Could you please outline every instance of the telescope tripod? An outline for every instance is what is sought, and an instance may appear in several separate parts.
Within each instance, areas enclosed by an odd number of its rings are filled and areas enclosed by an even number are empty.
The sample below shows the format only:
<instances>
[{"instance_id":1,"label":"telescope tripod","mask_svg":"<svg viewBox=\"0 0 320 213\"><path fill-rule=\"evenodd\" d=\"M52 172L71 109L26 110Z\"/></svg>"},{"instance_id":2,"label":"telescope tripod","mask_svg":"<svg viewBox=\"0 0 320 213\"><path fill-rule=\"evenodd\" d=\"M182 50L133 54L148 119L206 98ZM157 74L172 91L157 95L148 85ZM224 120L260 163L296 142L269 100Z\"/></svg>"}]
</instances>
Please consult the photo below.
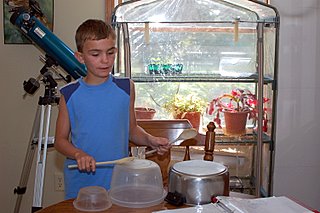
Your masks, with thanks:
<instances>
[{"instance_id":1,"label":"telescope tripod","mask_svg":"<svg viewBox=\"0 0 320 213\"><path fill-rule=\"evenodd\" d=\"M50 82L46 84L45 91L45 95L39 98L37 110L32 129L32 133L29 140L29 143L24 163L19 185L14 189L14 193L18 195L15 206L14 213L18 213L19 212L23 194L25 194L35 152L37 150L36 170L35 177L33 200L33 203L31 211L35 212L38 210L42 209L42 200L44 179L46 160L47 152L47 148L53 145L54 141L54 137L49 137L50 124L52 105L59 103L59 98L55 96L55 90L56 84L52 84Z\"/></svg>"}]
</instances>

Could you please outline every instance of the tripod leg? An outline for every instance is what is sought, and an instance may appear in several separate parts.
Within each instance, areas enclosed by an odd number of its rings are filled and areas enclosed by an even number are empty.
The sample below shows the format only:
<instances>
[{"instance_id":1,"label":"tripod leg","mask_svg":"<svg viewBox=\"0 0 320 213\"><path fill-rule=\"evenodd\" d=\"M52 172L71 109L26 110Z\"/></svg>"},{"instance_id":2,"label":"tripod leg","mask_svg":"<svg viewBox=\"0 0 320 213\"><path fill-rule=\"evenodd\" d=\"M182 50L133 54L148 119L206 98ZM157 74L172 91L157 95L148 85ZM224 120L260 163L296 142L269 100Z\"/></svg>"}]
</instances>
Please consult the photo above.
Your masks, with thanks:
<instances>
[{"instance_id":1,"label":"tripod leg","mask_svg":"<svg viewBox=\"0 0 320 213\"><path fill-rule=\"evenodd\" d=\"M24 163L23 168L20 179L19 185L14 189L14 193L17 194L16 205L15 203L14 213L18 213L19 212L23 194L25 194L30 173L33 161L36 146L36 132L38 132L39 124L39 115L40 107L38 107L37 110L34 121L32 129L32 133L29 140L29 143Z\"/></svg>"},{"instance_id":2,"label":"tripod leg","mask_svg":"<svg viewBox=\"0 0 320 213\"><path fill-rule=\"evenodd\" d=\"M45 106L41 106L40 124L38 142L38 150L36 166L36 172L34 188L34 194L33 201L32 212L34 212L42 208L42 202L44 178L46 162L47 150L49 138L50 123L51 109L51 105L47 105ZM43 126L45 121L45 132L43 137ZM45 117L45 113L46 111L46 115Z\"/></svg>"}]
</instances>

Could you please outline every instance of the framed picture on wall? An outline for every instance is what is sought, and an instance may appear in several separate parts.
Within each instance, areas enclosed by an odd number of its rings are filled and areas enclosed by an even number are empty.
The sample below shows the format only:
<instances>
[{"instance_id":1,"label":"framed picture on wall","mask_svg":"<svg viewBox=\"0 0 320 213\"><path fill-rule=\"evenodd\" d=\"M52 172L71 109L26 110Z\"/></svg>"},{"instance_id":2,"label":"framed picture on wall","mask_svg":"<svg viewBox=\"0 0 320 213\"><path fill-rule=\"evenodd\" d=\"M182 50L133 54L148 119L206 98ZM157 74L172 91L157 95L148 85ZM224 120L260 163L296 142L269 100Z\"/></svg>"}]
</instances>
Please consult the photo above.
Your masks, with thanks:
<instances>
[{"instance_id":1,"label":"framed picture on wall","mask_svg":"<svg viewBox=\"0 0 320 213\"><path fill-rule=\"evenodd\" d=\"M10 22L10 18L13 13L13 9L21 7L26 8L26 10L30 10L29 2L33 2L37 7L41 9L41 12L45 15L42 17L37 17L46 27L52 31L53 29L54 6L54 1L52 0L39 0L35 1L23 0L3 0L3 20L4 44L31 44L31 41L22 33L20 31L17 27Z\"/></svg>"}]
</instances>

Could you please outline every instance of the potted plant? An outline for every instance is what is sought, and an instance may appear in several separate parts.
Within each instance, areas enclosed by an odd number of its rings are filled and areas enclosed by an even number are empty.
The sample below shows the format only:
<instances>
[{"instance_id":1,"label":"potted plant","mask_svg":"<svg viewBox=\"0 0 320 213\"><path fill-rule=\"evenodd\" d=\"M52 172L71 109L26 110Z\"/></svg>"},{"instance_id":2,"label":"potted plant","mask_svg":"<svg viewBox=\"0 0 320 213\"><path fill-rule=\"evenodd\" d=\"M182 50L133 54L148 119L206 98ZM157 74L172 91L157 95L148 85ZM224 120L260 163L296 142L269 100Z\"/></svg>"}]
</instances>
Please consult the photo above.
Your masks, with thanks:
<instances>
[{"instance_id":1,"label":"potted plant","mask_svg":"<svg viewBox=\"0 0 320 213\"><path fill-rule=\"evenodd\" d=\"M237 88L232 90L231 93L224 94L218 97L213 99L209 104L207 111L210 116L215 113L214 122L219 126L217 127L222 128L221 125L220 113L224 113L225 118L226 130L226 134L244 134L245 132L246 123L247 119L251 119L256 120L258 112L257 109L257 99L255 94L246 89L241 89ZM263 108L263 131L266 132L267 130L267 124L268 120L266 110L267 112L267 108ZM264 98L263 103L269 102L269 98ZM228 127L233 127L236 129L231 129ZM229 122L236 121L233 123ZM235 116L239 116L235 118Z\"/></svg>"},{"instance_id":2,"label":"potted plant","mask_svg":"<svg viewBox=\"0 0 320 213\"><path fill-rule=\"evenodd\" d=\"M155 115L156 111L154 108L144 107L135 107L136 119L153 119Z\"/></svg>"},{"instance_id":3,"label":"potted plant","mask_svg":"<svg viewBox=\"0 0 320 213\"><path fill-rule=\"evenodd\" d=\"M200 119L201 115L204 111L207 104L204 100L192 94L190 94L185 96L178 94L176 94L164 104L164 108L169 112L171 112L174 118L179 119L188 119L194 128L199 129L200 123Z\"/></svg>"}]
</instances>

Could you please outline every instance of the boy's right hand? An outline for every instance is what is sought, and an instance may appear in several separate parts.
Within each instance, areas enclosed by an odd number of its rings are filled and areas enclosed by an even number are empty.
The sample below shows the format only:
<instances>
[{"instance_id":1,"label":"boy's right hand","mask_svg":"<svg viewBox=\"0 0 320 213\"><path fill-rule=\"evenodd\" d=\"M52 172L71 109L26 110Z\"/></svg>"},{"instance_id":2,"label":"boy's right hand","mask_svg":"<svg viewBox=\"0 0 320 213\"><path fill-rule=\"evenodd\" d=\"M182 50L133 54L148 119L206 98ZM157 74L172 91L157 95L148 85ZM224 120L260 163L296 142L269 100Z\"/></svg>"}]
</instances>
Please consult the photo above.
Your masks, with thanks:
<instances>
[{"instance_id":1,"label":"boy's right hand","mask_svg":"<svg viewBox=\"0 0 320 213\"><path fill-rule=\"evenodd\" d=\"M80 171L95 172L96 166L96 162L94 158L86 153L82 151L80 151L75 154L75 159L77 162L78 168Z\"/></svg>"}]
</instances>

